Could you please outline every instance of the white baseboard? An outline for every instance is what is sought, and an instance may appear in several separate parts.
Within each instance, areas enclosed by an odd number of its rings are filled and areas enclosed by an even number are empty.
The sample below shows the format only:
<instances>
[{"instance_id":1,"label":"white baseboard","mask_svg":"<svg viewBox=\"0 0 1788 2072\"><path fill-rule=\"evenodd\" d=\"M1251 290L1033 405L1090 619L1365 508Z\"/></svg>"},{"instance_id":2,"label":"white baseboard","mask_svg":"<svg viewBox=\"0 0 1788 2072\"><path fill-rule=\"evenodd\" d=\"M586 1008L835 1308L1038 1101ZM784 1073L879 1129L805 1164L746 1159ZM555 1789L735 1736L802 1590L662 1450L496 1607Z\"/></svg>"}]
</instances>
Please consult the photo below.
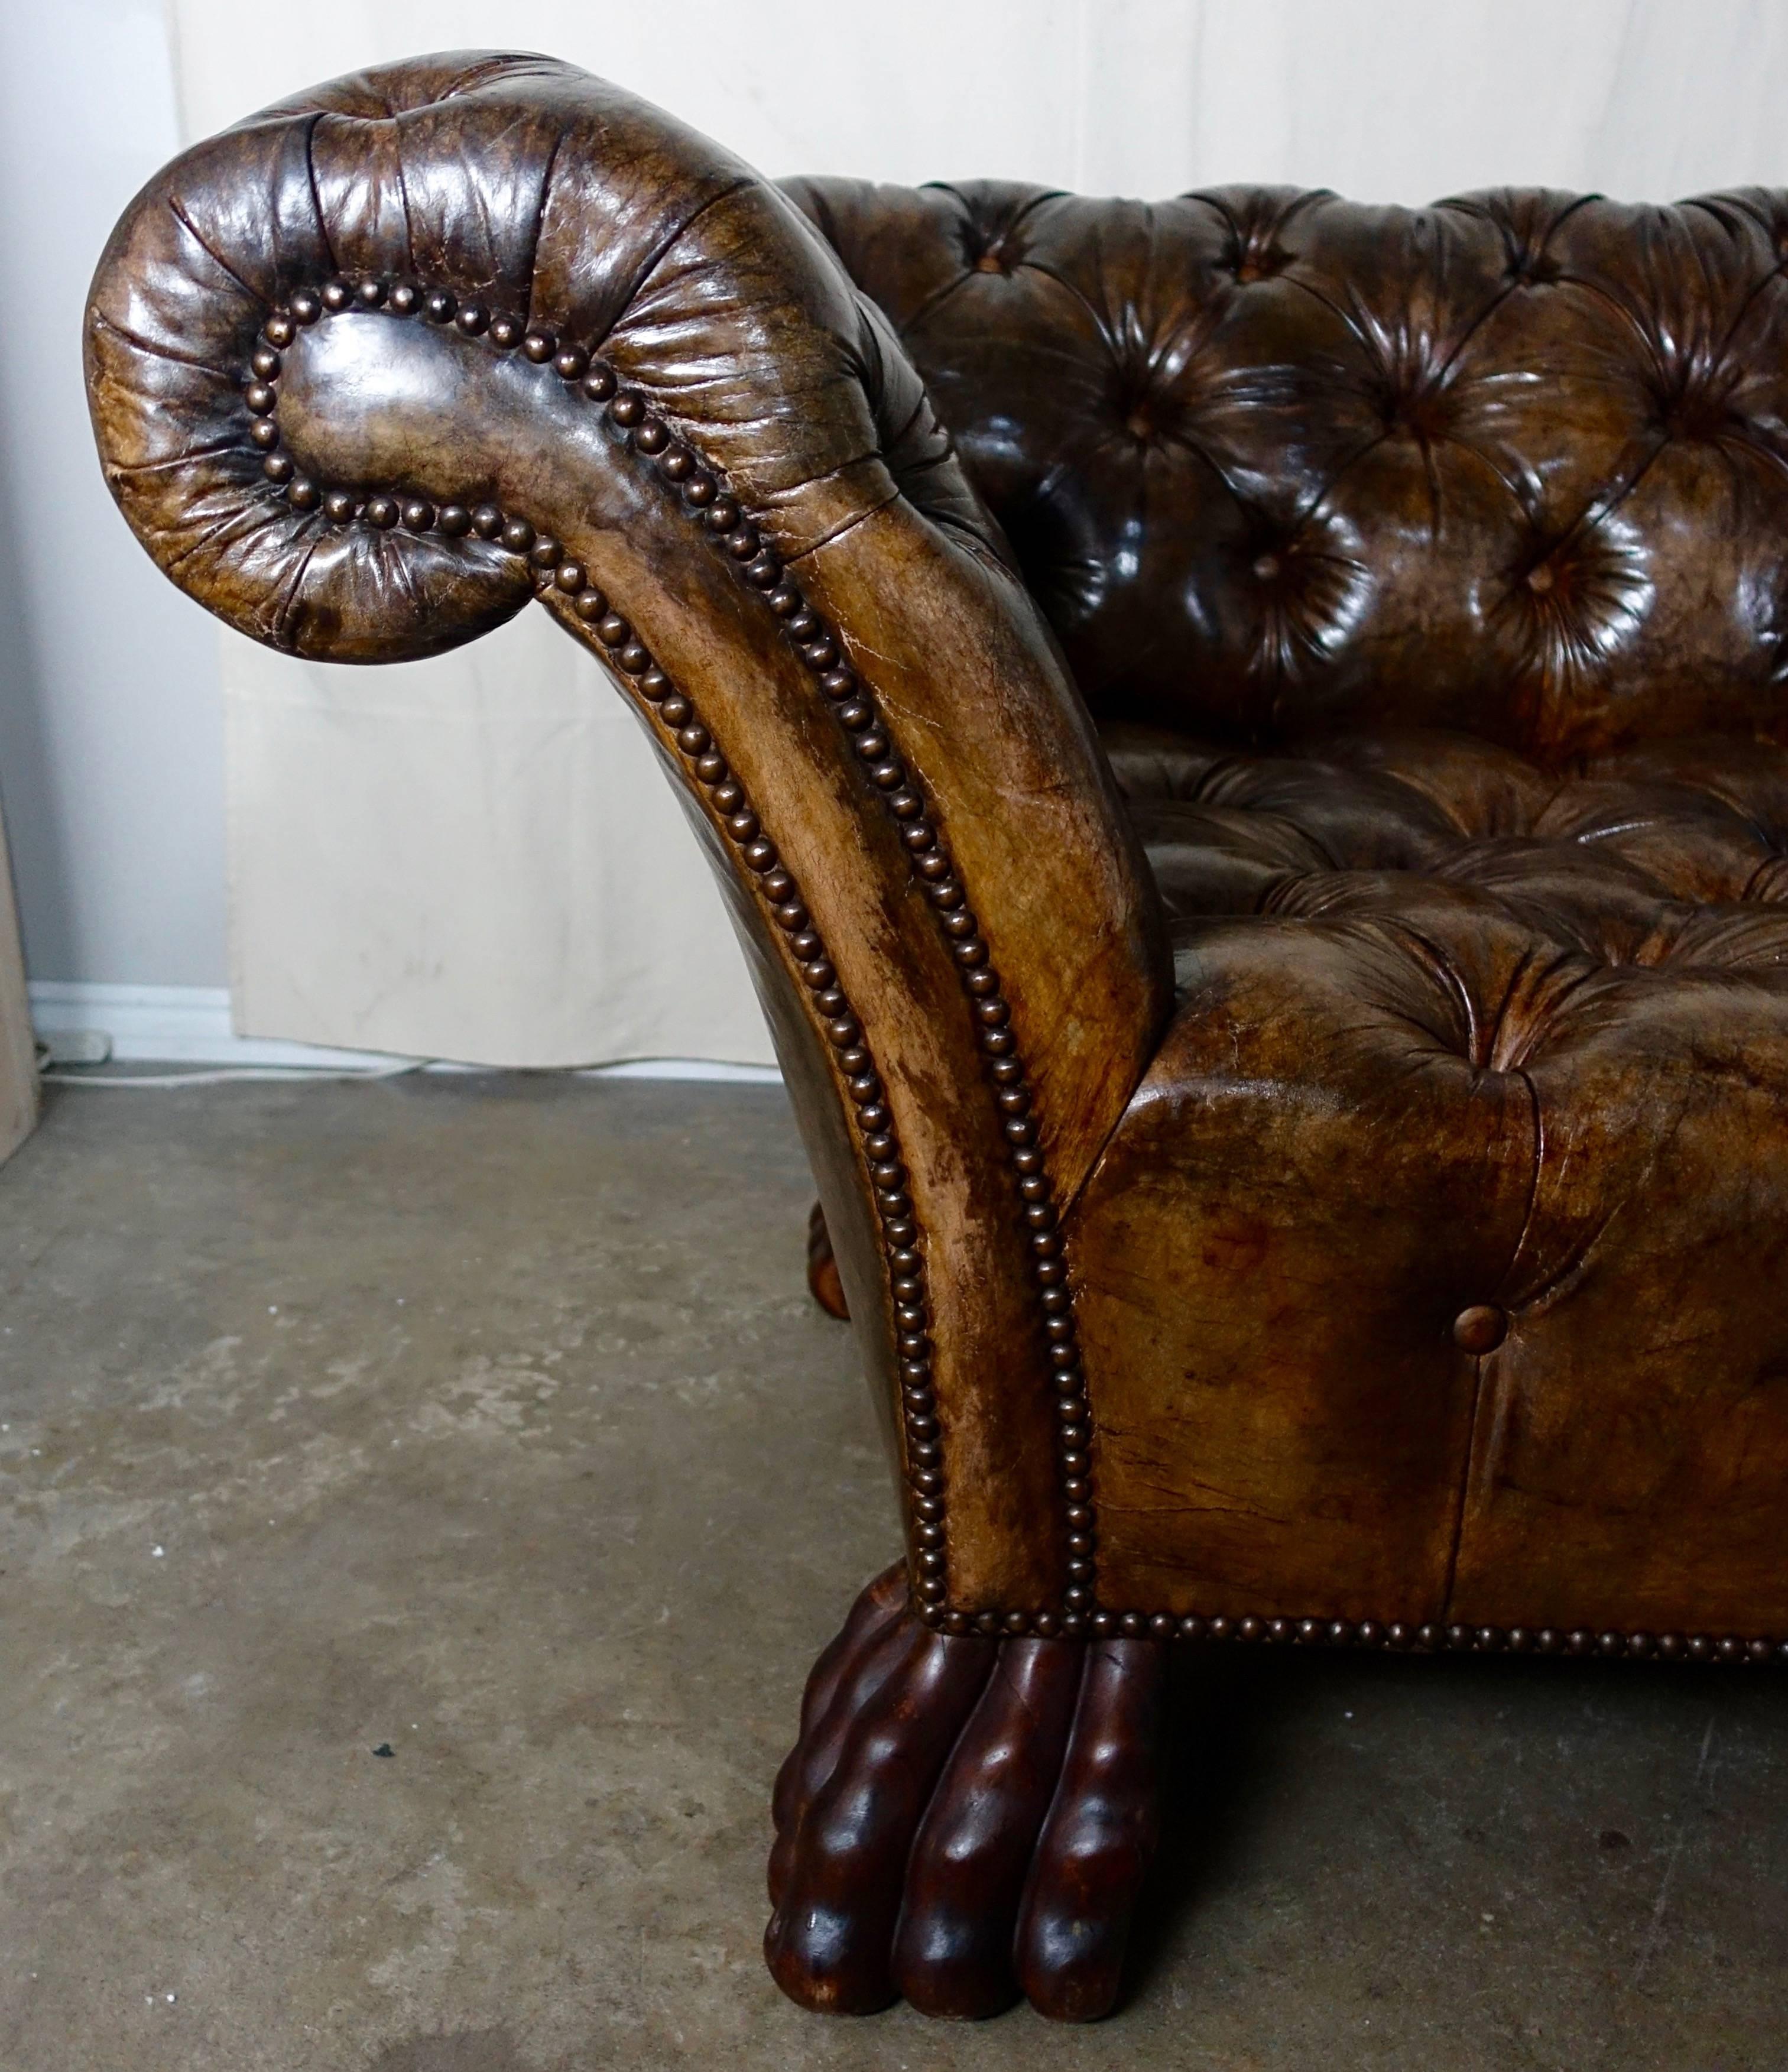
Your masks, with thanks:
<instances>
[{"instance_id":1,"label":"white baseboard","mask_svg":"<svg viewBox=\"0 0 1788 2072\"><path fill-rule=\"evenodd\" d=\"M384 1054L237 1035L232 1028L229 993L226 989L32 980L28 991L34 1024L40 1036L100 1030L110 1038L112 1058L121 1063L156 1063L347 1071L388 1067L393 1060ZM594 1075L615 1078L713 1081L754 1084L779 1084L780 1075L774 1067L674 1059L636 1060L586 1068Z\"/></svg>"},{"instance_id":2,"label":"white baseboard","mask_svg":"<svg viewBox=\"0 0 1788 2072\"><path fill-rule=\"evenodd\" d=\"M389 1063L378 1054L237 1036L232 1027L228 989L35 980L27 986L33 1021L40 1036L84 1030L100 1031L110 1038L113 1058L122 1061L353 1069Z\"/></svg>"}]
</instances>

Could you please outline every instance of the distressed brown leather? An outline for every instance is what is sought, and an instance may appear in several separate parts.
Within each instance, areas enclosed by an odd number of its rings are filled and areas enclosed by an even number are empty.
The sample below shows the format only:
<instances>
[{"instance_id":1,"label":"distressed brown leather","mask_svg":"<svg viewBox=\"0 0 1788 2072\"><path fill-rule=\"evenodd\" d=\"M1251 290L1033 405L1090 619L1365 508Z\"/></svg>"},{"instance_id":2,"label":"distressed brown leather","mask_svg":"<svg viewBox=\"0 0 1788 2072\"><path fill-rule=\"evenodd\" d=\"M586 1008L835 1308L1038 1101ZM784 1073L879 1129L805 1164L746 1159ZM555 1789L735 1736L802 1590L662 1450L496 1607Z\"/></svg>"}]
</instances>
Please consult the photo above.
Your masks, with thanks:
<instances>
[{"instance_id":1,"label":"distressed brown leather","mask_svg":"<svg viewBox=\"0 0 1788 2072\"><path fill-rule=\"evenodd\" d=\"M698 707L799 884L886 1084L924 1256L948 1516L914 1541L948 1576L947 1630L1105 1632L1122 1614L1788 1636L1788 197L1756 191L1663 208L1511 189L1410 212L1278 190L1230 189L1147 207L994 183L912 191L823 179L776 187L630 96L545 60L462 54L389 68L307 93L186 154L134 204L99 268L87 336L97 434L125 514L168 573L243 631L306 655L379 660L471 639L537 594L527 563L493 543L321 526L268 490L241 401L247 354L270 308L334 273L438 282L599 350L734 490L842 642L943 828L1008 998L1076 1291L1071 1316L1040 1309L1023 1207L974 1012L898 833L798 658L654 480L550 369L371 310L302 334L286 357L279 415L288 450L329 481L524 508L577 555ZM695 787L690 808L734 898L811 1150L853 1317L899 1452L895 1304L843 1077L760 891ZM1063 1346L1091 1405L1091 1500L1071 1506L1049 1374Z\"/></svg>"},{"instance_id":2,"label":"distressed brown leather","mask_svg":"<svg viewBox=\"0 0 1788 2072\"><path fill-rule=\"evenodd\" d=\"M896 326L1095 709L1172 922L1180 1009L1070 1224L1094 1422L1098 1602L1114 1610L1532 1628L1788 1633L1788 758L1782 632L1788 595L1788 197L1757 191L1662 208L1511 189L1414 211L1355 206L1326 194L1234 188L1145 207L993 183L911 191L822 179L790 186ZM1502 1342L1478 1355L1454 1342L1457 1318L1501 1312Z\"/></svg>"},{"instance_id":3,"label":"distressed brown leather","mask_svg":"<svg viewBox=\"0 0 1788 2072\"><path fill-rule=\"evenodd\" d=\"M1327 738L1300 755L1256 757L1120 728L1112 746L1174 919L1182 1004L1173 1028L1077 1211L1076 1245L1098 1432L1101 1585L1116 1600L1206 1614L1259 1612L1506 1626L1763 1632L1788 1627L1782 1494L1788 1481L1788 751L1728 737L1617 750L1558 776L1467 736L1383 731ZM1455 1342L1455 1320L1486 1305L1506 1317L1506 1338L1484 1357Z\"/></svg>"},{"instance_id":4,"label":"distressed brown leather","mask_svg":"<svg viewBox=\"0 0 1788 2072\"><path fill-rule=\"evenodd\" d=\"M1503 189L1416 210L1357 205L1324 192L1237 187L1145 206L993 181L910 190L826 179L789 183L861 285L886 310L1066 649L1081 690L1100 715L1181 726L1212 740L1264 746L1290 728L1424 725L1469 731L1550 763L1639 738L1728 728L1782 737L1784 598L1788 594L1788 195L1756 190L1658 208L1538 190Z\"/></svg>"}]
</instances>

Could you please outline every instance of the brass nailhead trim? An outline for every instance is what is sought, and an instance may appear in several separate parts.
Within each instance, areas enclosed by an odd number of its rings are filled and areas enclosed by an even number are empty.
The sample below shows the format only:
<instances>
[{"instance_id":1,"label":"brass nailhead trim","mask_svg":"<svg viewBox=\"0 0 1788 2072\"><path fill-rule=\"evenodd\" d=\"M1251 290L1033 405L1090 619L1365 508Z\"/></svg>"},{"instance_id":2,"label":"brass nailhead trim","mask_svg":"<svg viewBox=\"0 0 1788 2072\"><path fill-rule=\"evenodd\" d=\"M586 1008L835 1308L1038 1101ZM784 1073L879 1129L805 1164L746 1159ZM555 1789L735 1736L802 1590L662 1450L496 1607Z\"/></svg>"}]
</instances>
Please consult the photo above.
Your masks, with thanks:
<instances>
[{"instance_id":1,"label":"brass nailhead trim","mask_svg":"<svg viewBox=\"0 0 1788 2072\"><path fill-rule=\"evenodd\" d=\"M480 536L528 560L538 596L558 591L643 697L712 802L767 900L845 1078L876 1194L898 1336L909 1486L918 1545L915 1589L922 1616L945 1630L1362 1647L1395 1651L1562 1654L1753 1665L1788 1661L1788 1640L1246 1616L1210 1618L1096 1610L1089 1423L1063 1249L1007 1004L947 845L925 813L923 791L894 750L870 691L845 659L838 632L809 606L718 473L586 349L452 295L405 282L336 280L293 293L286 310L271 312L249 360L243 398L265 475L295 508L337 522ZM760 594L815 675L894 820L953 955L977 1026L1000 1109L1057 1384L1058 1447L1071 1577L1061 1610L969 1614L947 1610L943 1498L922 1256L895 1129L866 1042L794 882L696 712L558 543L521 516L495 509L327 489L300 475L280 446L276 417L281 351L326 313L355 308L425 318L545 364L582 391L680 492L688 513Z\"/></svg>"},{"instance_id":2,"label":"brass nailhead trim","mask_svg":"<svg viewBox=\"0 0 1788 2072\"><path fill-rule=\"evenodd\" d=\"M845 1080L881 1214L883 1256L897 1326L909 1495L915 1524L918 1593L934 1610L945 1598L944 1488L932 1381L924 1269L896 1128L865 1037L793 879L691 700L675 689L631 627L557 541L521 516L487 504L471 508L381 491L368 495L310 481L280 448L276 417L282 350L324 314L356 307L425 315L506 348L517 343L530 360L552 360L562 380L581 382L592 401L611 400L616 421L639 426L647 451L665 451L669 438L656 440L605 371L589 375L589 355L476 305L460 306L446 290L423 291L408 282L331 281L319 291L301 289L267 319L249 360L245 395L251 440L263 452L262 472L294 508L329 523L477 537L527 561L537 597L557 594L640 697L704 791L765 901ZM693 467L667 468L672 479L697 480Z\"/></svg>"},{"instance_id":3,"label":"brass nailhead trim","mask_svg":"<svg viewBox=\"0 0 1788 2072\"><path fill-rule=\"evenodd\" d=\"M680 489L692 517L783 623L784 633L831 703L836 719L898 828L912 869L950 948L972 1017L1001 1116L1019 1214L1026 1230L1042 1334L1050 1354L1068 1582L1060 1610L972 1614L948 1608L940 1552L932 1569L921 1552L915 1591L923 1616L946 1631L1078 1635L1092 1630L1096 1597L1090 1415L1057 1211L1030 1109L1031 1096L997 970L944 839L927 812L923 787L894 750L872 691L845 657L843 635L808 602L717 469L675 437L667 423L600 361L590 361L585 391L606 404L609 416Z\"/></svg>"},{"instance_id":4,"label":"brass nailhead trim","mask_svg":"<svg viewBox=\"0 0 1788 2072\"><path fill-rule=\"evenodd\" d=\"M1103 1634L1199 1641L1356 1647L1395 1651L1529 1654L1708 1663L1739 1666L1788 1665L1788 1639L1573 1629L1480 1626L1256 1617L1206 1618L1131 1613L1100 1615L1093 1623Z\"/></svg>"}]
</instances>

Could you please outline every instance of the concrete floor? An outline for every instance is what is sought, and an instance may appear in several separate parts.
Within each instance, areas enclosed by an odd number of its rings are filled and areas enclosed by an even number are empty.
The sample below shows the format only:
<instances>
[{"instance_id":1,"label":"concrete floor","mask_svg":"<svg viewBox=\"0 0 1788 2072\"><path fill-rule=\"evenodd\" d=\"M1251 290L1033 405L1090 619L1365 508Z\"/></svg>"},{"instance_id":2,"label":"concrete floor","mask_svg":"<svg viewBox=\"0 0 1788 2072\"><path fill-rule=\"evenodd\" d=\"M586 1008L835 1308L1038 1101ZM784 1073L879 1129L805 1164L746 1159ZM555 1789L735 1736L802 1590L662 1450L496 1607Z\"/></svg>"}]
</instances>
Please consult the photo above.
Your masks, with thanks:
<instances>
[{"instance_id":1,"label":"concrete floor","mask_svg":"<svg viewBox=\"0 0 1788 2072\"><path fill-rule=\"evenodd\" d=\"M807 2017L779 1999L759 1963L767 1796L808 1665L862 1580L896 1551L891 1499L845 1334L809 1308L800 1281L808 1178L779 1092L515 1077L432 1077L373 1084L53 1093L41 1133L0 1175L0 2060L7 2072L580 2072L614 2066L980 2068L1777 2068L1788 2063L1788 1681L1773 1674L1241 1653L1182 1661L1174 1736L1178 1795L1129 2004L1099 2029L1054 2030L1024 2010L978 2028Z\"/></svg>"}]
</instances>

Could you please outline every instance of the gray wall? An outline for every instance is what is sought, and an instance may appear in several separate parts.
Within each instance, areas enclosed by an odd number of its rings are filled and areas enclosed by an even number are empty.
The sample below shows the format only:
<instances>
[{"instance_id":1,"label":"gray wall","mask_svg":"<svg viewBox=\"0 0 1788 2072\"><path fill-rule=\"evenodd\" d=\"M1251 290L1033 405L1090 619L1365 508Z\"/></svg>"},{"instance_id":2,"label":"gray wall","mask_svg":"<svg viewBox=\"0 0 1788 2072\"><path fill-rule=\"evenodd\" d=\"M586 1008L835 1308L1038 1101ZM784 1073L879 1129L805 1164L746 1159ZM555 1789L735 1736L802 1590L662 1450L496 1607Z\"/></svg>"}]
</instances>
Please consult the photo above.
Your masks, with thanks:
<instances>
[{"instance_id":1,"label":"gray wall","mask_svg":"<svg viewBox=\"0 0 1788 2072\"><path fill-rule=\"evenodd\" d=\"M167 24L159 0L0 0L0 790L12 852L27 967L32 978L215 986L226 983L221 699L216 638L210 624L161 577L129 536L102 483L88 430L80 370L80 320L86 286L102 243L126 201L179 146Z\"/></svg>"}]
</instances>

